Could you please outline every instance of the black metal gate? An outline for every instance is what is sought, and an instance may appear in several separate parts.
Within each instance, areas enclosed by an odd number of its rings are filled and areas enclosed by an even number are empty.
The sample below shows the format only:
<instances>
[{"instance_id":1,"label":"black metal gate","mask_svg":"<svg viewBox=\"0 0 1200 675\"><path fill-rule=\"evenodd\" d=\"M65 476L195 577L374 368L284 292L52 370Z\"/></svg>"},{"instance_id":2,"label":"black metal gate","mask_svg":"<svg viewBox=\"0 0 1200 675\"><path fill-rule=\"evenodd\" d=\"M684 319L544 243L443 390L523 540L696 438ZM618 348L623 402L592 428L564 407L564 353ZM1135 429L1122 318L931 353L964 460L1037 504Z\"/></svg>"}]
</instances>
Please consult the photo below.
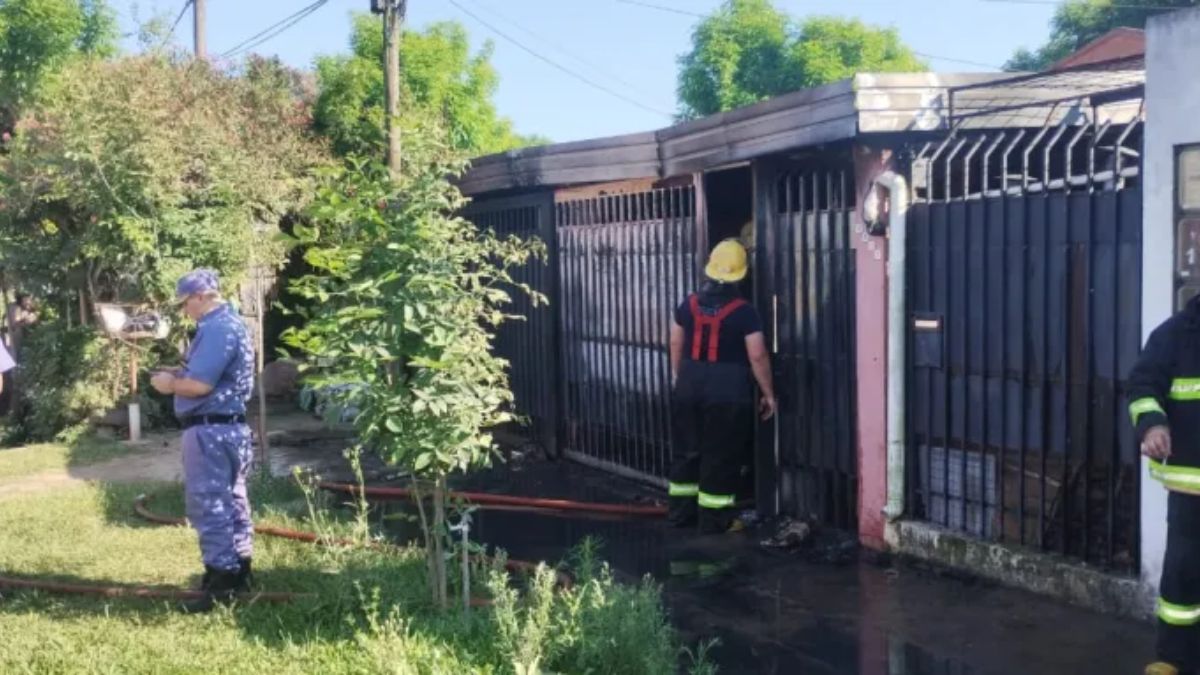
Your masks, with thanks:
<instances>
[{"instance_id":1,"label":"black metal gate","mask_svg":"<svg viewBox=\"0 0 1200 675\"><path fill-rule=\"evenodd\" d=\"M763 311L774 356L776 386L780 409L771 433L760 434L756 473L760 510L817 517L821 522L852 531L857 527L857 475L855 309L855 261L850 239L854 202L847 172L808 170L798 165L766 163L756 166L758 229L755 255L757 306Z\"/></svg>"},{"instance_id":2,"label":"black metal gate","mask_svg":"<svg viewBox=\"0 0 1200 675\"><path fill-rule=\"evenodd\" d=\"M1040 130L959 133L920 152L912 170L917 199L909 212L908 301L912 322L909 346L909 514L986 539L1027 545L1126 572L1136 572L1138 544L1138 455L1123 407L1125 375L1140 351L1141 197L1138 181L1139 123L1097 125L1074 113Z\"/></svg>"},{"instance_id":3,"label":"black metal gate","mask_svg":"<svg viewBox=\"0 0 1200 675\"><path fill-rule=\"evenodd\" d=\"M556 205L561 301L558 307L561 342L563 422L567 452L576 459L621 473L665 484L671 457L668 342L671 311L695 285L700 234L697 227L694 187L680 187L565 201Z\"/></svg>"},{"instance_id":4,"label":"black metal gate","mask_svg":"<svg viewBox=\"0 0 1200 675\"><path fill-rule=\"evenodd\" d=\"M490 229L500 236L537 237L547 244L548 260L533 259L511 273L515 281L524 284L546 296L550 303L534 306L526 293L511 291L512 304L505 308L510 314L524 318L505 322L497 332L494 345L497 354L508 360L510 384L515 400L515 411L529 422L533 434L551 454L557 451L557 426L559 413L556 311L558 300L553 215L553 192L472 203L463 214L479 227Z\"/></svg>"}]
</instances>

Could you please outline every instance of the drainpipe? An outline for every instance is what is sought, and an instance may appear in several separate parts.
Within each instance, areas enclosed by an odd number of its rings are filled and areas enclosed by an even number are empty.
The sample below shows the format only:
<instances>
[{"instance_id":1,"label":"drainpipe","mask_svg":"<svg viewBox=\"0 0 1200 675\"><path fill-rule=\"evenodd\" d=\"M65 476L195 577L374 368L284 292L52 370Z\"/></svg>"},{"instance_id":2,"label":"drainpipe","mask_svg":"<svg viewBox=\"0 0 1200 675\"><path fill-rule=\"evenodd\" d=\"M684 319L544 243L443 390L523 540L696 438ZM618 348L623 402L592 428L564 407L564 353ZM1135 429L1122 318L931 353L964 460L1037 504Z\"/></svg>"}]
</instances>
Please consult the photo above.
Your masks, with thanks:
<instances>
[{"instance_id":1,"label":"drainpipe","mask_svg":"<svg viewBox=\"0 0 1200 675\"><path fill-rule=\"evenodd\" d=\"M888 189L890 196L888 262L887 375L887 499L883 515L892 523L903 515L905 507L906 449L906 419L905 360L907 320L906 303L906 276L908 186L904 176L888 170L874 179L873 184Z\"/></svg>"}]
</instances>

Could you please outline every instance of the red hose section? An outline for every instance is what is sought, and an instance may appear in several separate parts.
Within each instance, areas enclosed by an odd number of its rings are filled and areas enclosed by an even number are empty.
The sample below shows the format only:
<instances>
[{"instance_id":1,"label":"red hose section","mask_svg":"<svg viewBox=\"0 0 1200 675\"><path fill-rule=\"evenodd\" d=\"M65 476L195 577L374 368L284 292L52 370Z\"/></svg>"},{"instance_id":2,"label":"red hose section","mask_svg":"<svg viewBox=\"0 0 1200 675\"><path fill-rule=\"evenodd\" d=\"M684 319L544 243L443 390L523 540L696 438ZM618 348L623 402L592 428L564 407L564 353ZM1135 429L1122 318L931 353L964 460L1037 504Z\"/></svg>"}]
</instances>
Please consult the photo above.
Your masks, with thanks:
<instances>
[{"instance_id":1,"label":"red hose section","mask_svg":"<svg viewBox=\"0 0 1200 675\"><path fill-rule=\"evenodd\" d=\"M558 511L570 511L636 517L666 517L668 508L660 505L646 506L571 501L567 500L533 498L474 492L449 492L450 497L462 499L483 506L497 506L520 507ZM325 490L341 492L357 496L361 493L366 497L382 500L411 499L412 490L396 487L369 487L361 488L356 485L328 482L319 482L318 487Z\"/></svg>"},{"instance_id":2,"label":"red hose section","mask_svg":"<svg viewBox=\"0 0 1200 675\"><path fill-rule=\"evenodd\" d=\"M176 601L196 600L205 596L202 591L170 588L108 585L78 584L0 577L0 589L23 590L37 590L59 594L85 595L112 598L127 598L158 599ZM239 596L239 599L250 602L286 602L297 599L315 597L310 594L305 594L274 592L258 592Z\"/></svg>"},{"instance_id":3,"label":"red hose section","mask_svg":"<svg viewBox=\"0 0 1200 675\"><path fill-rule=\"evenodd\" d=\"M165 589L161 587L88 584L69 584L58 581L46 581L0 577L0 589L32 591L42 591L61 595L90 596L109 598L127 598L160 599L177 602L190 601L204 597L204 592L181 589ZM315 533L268 525L255 525L253 531L260 534L314 544L352 545L349 539L324 539ZM133 502L133 512L138 514L139 518L162 525L186 526L187 520L180 518L172 518L152 512L146 505L150 498L140 494ZM239 596L240 601L280 603L315 597L310 593L257 592ZM522 560L507 560L504 567L510 572L533 572L538 566ZM574 582L567 573L556 571L558 586L562 589L570 589ZM472 598L469 603L474 607L490 607L491 601L485 598ZM387 544L372 544L379 548L398 549ZM488 559L476 557L476 561Z\"/></svg>"},{"instance_id":4,"label":"red hose section","mask_svg":"<svg viewBox=\"0 0 1200 675\"><path fill-rule=\"evenodd\" d=\"M45 581L0 576L0 589L19 590L36 590L58 594L80 595L110 598L130 598L184 601L201 599L206 593L196 590L140 586L85 584ZM334 539L324 539L313 533L272 526L255 525L255 533L315 544L351 545L350 540ZM186 525L186 519L169 517L151 512L145 504L150 500L145 494L135 498L134 510L137 515L147 521L164 525L181 526ZM258 602L280 603L305 598L313 598L313 594L278 592L257 592L238 596L240 600L251 603ZM525 561L506 560L506 569L513 572L531 572L537 568L536 564ZM563 572L556 570L557 584L560 588L569 589L573 584L571 577ZM469 603L474 607L490 606L492 601L482 598L472 598ZM397 548L383 544L375 544L382 548ZM476 561L488 559L476 557Z\"/></svg>"},{"instance_id":5,"label":"red hose section","mask_svg":"<svg viewBox=\"0 0 1200 675\"><path fill-rule=\"evenodd\" d=\"M315 533L265 525L255 525L254 531L259 534L315 544L350 546L358 546L352 540L323 538ZM181 526L186 525L186 520L182 518L173 518L154 513L146 506L149 499L145 494L135 498L134 505L135 513L144 519L158 524ZM508 571L515 572L532 573L539 565L527 561L508 559L505 564ZM556 569L557 585L561 588L568 589L573 586L573 580L569 575ZM369 547L384 550L400 551L398 546L380 543L371 543ZM473 559L477 562L489 562L489 558L477 556ZM487 605L487 600L481 602Z\"/></svg>"}]
</instances>

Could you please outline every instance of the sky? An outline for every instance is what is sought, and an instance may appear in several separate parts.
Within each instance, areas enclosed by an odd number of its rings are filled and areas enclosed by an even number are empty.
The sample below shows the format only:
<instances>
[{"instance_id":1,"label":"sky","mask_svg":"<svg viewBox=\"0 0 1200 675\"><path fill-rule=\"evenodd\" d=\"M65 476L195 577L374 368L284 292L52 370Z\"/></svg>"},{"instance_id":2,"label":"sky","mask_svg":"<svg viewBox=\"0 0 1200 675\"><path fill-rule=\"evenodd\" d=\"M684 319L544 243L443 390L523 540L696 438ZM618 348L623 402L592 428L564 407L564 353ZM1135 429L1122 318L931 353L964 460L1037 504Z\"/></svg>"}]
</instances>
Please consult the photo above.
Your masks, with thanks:
<instances>
[{"instance_id":1,"label":"sky","mask_svg":"<svg viewBox=\"0 0 1200 675\"><path fill-rule=\"evenodd\" d=\"M419 28L438 21L457 20L465 24L477 49L490 39L494 44L493 63L501 78L495 100L500 113L514 121L518 133L543 135L558 142L652 130L668 125L675 110L676 58L688 49L696 17L717 7L721 0L408 0L408 26ZM902 39L925 59L933 70L944 72L975 72L999 69L1017 47L1038 47L1048 36L1053 0L774 0L779 7L797 16L827 15L859 18L869 23L898 29ZM351 12L369 10L370 0L330 0L319 10L253 51L276 56L294 67L310 68L318 55L347 52ZM307 5L313 0L207 0L209 54L219 54ZM173 22L185 0L113 0L124 31L133 32L140 21L158 14ZM190 48L193 28L189 11L176 29L175 41ZM127 38L128 47L135 50L137 41ZM649 8L642 2L678 11Z\"/></svg>"}]
</instances>

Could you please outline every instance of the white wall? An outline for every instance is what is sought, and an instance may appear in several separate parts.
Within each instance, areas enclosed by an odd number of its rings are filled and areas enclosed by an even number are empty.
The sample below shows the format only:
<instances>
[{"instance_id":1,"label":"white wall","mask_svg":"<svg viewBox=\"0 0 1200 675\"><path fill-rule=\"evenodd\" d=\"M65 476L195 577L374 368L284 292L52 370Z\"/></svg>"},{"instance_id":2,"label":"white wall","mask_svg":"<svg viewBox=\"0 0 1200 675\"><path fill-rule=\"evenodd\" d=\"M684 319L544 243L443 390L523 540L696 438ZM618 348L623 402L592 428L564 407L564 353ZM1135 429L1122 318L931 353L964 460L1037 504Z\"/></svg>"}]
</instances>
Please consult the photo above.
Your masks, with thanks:
<instances>
[{"instance_id":1,"label":"white wall","mask_svg":"<svg viewBox=\"0 0 1200 675\"><path fill-rule=\"evenodd\" d=\"M1144 338L1173 311L1174 241L1174 149L1176 145L1200 142L1200 83L1195 70L1200 61L1200 9L1190 9L1153 17L1147 27L1147 73L1146 96L1147 123L1144 153L1144 204L1142 321ZM1156 587L1161 573L1166 533L1166 491L1143 470L1141 511L1142 523L1141 549L1143 581L1150 587Z\"/></svg>"}]
</instances>

